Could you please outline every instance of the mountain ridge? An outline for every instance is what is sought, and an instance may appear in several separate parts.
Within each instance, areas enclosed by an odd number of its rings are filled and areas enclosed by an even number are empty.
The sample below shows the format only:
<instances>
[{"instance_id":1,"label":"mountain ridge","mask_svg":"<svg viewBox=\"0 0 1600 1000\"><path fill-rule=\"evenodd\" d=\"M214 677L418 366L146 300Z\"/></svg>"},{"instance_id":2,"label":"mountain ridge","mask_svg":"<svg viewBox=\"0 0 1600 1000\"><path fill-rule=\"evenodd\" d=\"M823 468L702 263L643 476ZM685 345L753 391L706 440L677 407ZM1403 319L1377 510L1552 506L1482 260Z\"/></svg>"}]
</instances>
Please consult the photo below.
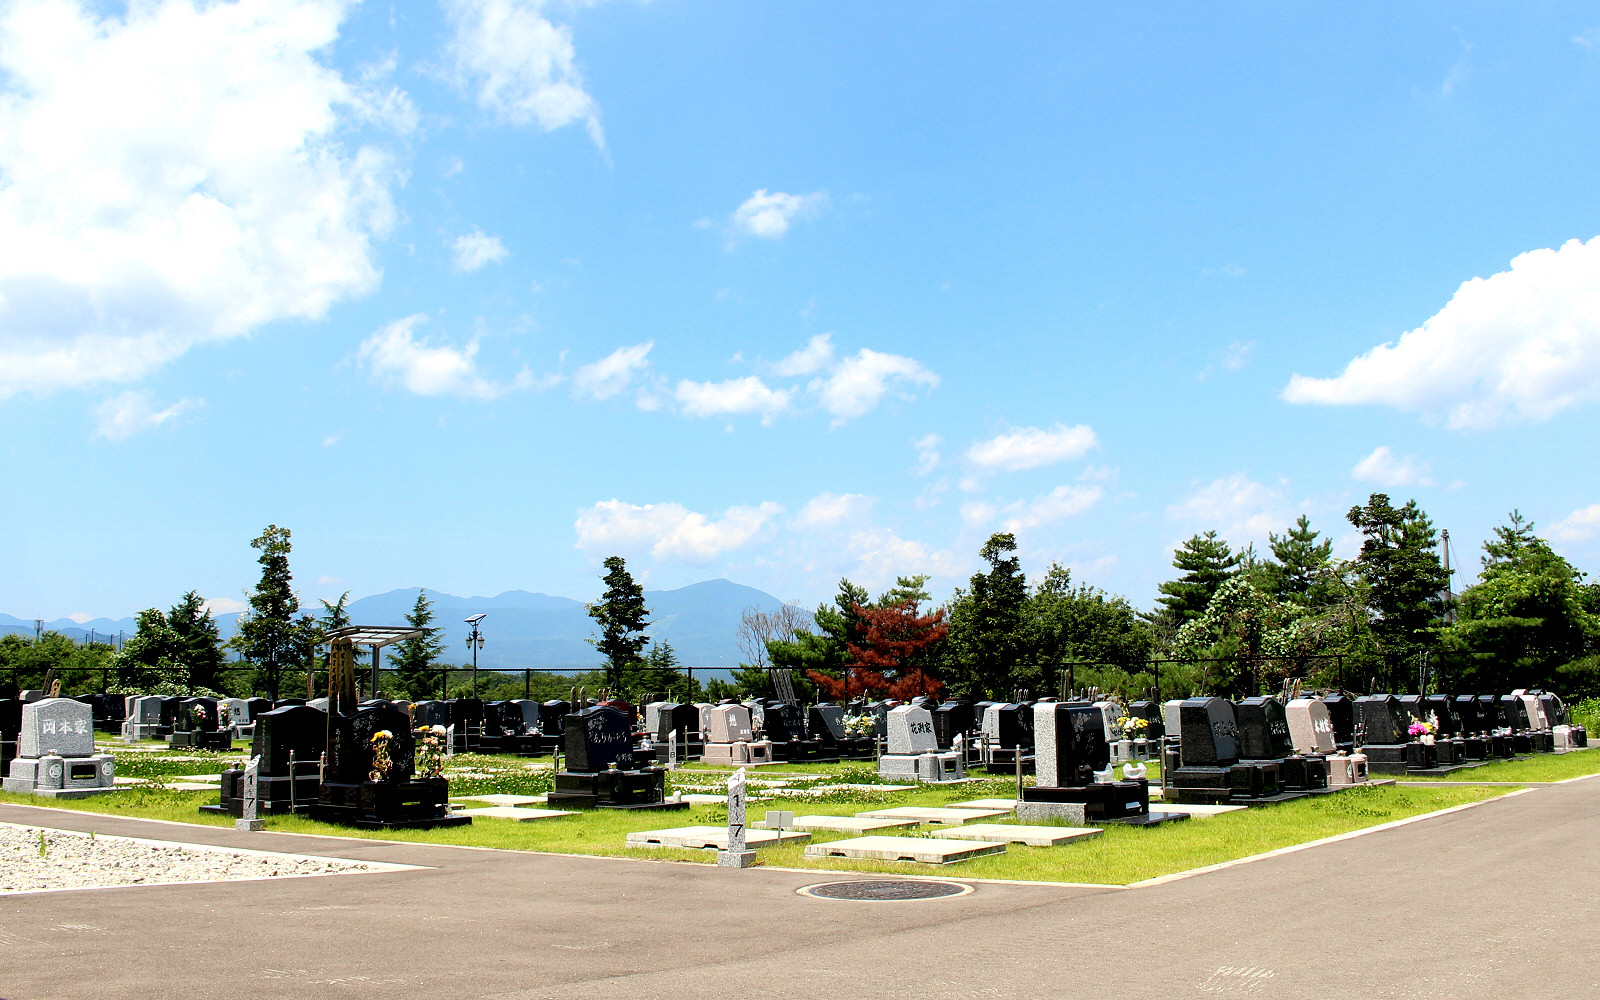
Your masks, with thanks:
<instances>
[{"instance_id":1,"label":"mountain ridge","mask_svg":"<svg viewBox=\"0 0 1600 1000\"><path fill-rule=\"evenodd\" d=\"M583 602L571 598L513 589L491 597L465 597L413 586L352 600L347 607L353 622L364 625L403 625L420 591L427 589L449 663L471 662L465 643L469 628L462 619L472 614L485 613L480 629L486 640L478 657L479 667L490 669L598 667L601 659L588 640L595 628ZM741 663L736 636L743 610L753 605L772 612L783 602L758 589L718 578L671 590L646 590L644 594L651 621L646 633L653 641L670 643L684 666L730 668ZM79 623L67 618L44 622L43 628L83 642L92 630L99 641L134 634L137 616L118 619L98 618ZM34 634L35 621L0 613L0 633ZM236 632L238 612L213 616L224 642ZM321 612L319 601L302 608Z\"/></svg>"}]
</instances>

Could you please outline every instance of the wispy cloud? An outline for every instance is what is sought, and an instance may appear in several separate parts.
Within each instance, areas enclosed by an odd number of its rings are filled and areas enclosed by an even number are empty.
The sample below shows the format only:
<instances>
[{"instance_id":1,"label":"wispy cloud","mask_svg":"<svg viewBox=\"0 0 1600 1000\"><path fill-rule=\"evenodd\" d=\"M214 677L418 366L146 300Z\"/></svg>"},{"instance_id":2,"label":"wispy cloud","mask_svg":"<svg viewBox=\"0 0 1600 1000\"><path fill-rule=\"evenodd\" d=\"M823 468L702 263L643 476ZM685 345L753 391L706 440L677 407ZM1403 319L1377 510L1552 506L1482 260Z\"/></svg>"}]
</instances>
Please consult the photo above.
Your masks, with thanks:
<instances>
[{"instance_id":1,"label":"wispy cloud","mask_svg":"<svg viewBox=\"0 0 1600 1000\"><path fill-rule=\"evenodd\" d=\"M127 391L101 402L92 410L97 424L96 435L111 440L123 440L143 431L162 426L176 419L184 413L204 405L203 400L185 398L164 407L158 407L147 392L139 391Z\"/></svg>"},{"instance_id":2,"label":"wispy cloud","mask_svg":"<svg viewBox=\"0 0 1600 1000\"><path fill-rule=\"evenodd\" d=\"M814 216L827 202L826 194L820 192L798 195L777 191L769 193L766 189L758 189L732 213L730 224L734 233L765 239L779 239L786 234L793 222Z\"/></svg>"},{"instance_id":3,"label":"wispy cloud","mask_svg":"<svg viewBox=\"0 0 1600 1000\"><path fill-rule=\"evenodd\" d=\"M1435 483L1429 475L1430 467L1428 463L1418 460L1415 455L1395 456L1388 446L1379 446L1354 466L1351 472L1352 477L1358 481L1386 487L1431 486Z\"/></svg>"},{"instance_id":4,"label":"wispy cloud","mask_svg":"<svg viewBox=\"0 0 1600 1000\"><path fill-rule=\"evenodd\" d=\"M485 377L479 372L475 359L480 345L474 340L460 347L417 337L415 330L428 320L424 314L415 314L395 321L374 332L360 346L357 357L368 369L374 380L422 396L445 396L492 401L510 391L530 388L534 382L532 374L525 369L509 382L497 382Z\"/></svg>"},{"instance_id":5,"label":"wispy cloud","mask_svg":"<svg viewBox=\"0 0 1600 1000\"><path fill-rule=\"evenodd\" d=\"M475 271L490 263L496 263L507 257L509 252L498 237L487 235L475 227L472 232L458 237L451 244L454 270L459 273L467 273Z\"/></svg>"},{"instance_id":6,"label":"wispy cloud","mask_svg":"<svg viewBox=\"0 0 1600 1000\"><path fill-rule=\"evenodd\" d=\"M972 445L966 454L969 460L980 467L993 470L1016 471L1034 468L1082 457L1098 445L1097 436L1091 427L1082 424L1070 426L1058 423L1049 428L1023 427Z\"/></svg>"}]
</instances>

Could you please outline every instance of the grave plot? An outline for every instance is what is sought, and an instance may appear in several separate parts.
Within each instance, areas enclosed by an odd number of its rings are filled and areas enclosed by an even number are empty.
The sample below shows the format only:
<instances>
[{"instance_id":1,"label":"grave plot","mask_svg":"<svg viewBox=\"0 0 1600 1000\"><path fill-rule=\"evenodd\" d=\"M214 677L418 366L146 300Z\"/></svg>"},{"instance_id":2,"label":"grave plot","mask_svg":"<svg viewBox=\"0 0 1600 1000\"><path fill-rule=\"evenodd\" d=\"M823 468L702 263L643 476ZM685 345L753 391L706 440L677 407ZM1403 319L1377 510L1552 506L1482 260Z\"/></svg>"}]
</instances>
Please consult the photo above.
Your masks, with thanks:
<instances>
[{"instance_id":1,"label":"grave plot","mask_svg":"<svg viewBox=\"0 0 1600 1000\"><path fill-rule=\"evenodd\" d=\"M202 847L120 837L100 836L11 824L0 824L0 894L56 890L367 873L409 870L411 866L274 853Z\"/></svg>"},{"instance_id":2,"label":"grave plot","mask_svg":"<svg viewBox=\"0 0 1600 1000\"><path fill-rule=\"evenodd\" d=\"M914 837L866 836L810 845L805 849L805 857L813 859L852 859L897 862L908 861L929 864L949 864L984 856L1005 853L1006 844L972 840L948 840Z\"/></svg>"},{"instance_id":3,"label":"grave plot","mask_svg":"<svg viewBox=\"0 0 1600 1000\"><path fill-rule=\"evenodd\" d=\"M726 827L701 826L684 827L628 833L625 844L631 848L659 848L664 847L729 850L729 835ZM750 829L745 832L746 847L754 849L787 844L805 843L811 839L810 834L805 832Z\"/></svg>"}]
</instances>

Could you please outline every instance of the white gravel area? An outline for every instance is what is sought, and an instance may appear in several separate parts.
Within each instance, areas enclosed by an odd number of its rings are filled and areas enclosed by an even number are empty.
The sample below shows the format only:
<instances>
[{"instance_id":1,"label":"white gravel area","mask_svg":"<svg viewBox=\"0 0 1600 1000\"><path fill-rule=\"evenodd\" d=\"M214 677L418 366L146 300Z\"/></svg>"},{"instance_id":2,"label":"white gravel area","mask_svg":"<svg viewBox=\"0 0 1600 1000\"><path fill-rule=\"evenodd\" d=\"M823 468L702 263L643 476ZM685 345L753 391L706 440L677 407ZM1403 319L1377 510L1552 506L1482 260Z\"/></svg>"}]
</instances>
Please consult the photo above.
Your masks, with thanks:
<instances>
[{"instance_id":1,"label":"white gravel area","mask_svg":"<svg viewBox=\"0 0 1600 1000\"><path fill-rule=\"evenodd\" d=\"M86 888L346 874L404 870L410 866L211 847L73 832L0 822L0 894Z\"/></svg>"}]
</instances>

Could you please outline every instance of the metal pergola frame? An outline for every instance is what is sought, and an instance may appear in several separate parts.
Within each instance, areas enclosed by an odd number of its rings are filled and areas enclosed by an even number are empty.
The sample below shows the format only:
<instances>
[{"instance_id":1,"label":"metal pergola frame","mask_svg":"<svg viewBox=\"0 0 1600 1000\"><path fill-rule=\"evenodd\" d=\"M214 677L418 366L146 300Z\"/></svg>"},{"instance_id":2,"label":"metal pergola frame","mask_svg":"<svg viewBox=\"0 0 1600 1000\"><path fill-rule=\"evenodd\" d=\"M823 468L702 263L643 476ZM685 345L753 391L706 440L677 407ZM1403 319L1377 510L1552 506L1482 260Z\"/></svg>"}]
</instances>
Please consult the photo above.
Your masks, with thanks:
<instances>
[{"instance_id":1,"label":"metal pergola frame","mask_svg":"<svg viewBox=\"0 0 1600 1000\"><path fill-rule=\"evenodd\" d=\"M372 652L370 697L376 697L380 678L381 650L390 645L410 639L424 637L431 631L427 628L392 626L368 626L348 625L334 629L324 634L324 638L320 645L331 647L335 641L348 641L353 646L365 646Z\"/></svg>"}]
</instances>

